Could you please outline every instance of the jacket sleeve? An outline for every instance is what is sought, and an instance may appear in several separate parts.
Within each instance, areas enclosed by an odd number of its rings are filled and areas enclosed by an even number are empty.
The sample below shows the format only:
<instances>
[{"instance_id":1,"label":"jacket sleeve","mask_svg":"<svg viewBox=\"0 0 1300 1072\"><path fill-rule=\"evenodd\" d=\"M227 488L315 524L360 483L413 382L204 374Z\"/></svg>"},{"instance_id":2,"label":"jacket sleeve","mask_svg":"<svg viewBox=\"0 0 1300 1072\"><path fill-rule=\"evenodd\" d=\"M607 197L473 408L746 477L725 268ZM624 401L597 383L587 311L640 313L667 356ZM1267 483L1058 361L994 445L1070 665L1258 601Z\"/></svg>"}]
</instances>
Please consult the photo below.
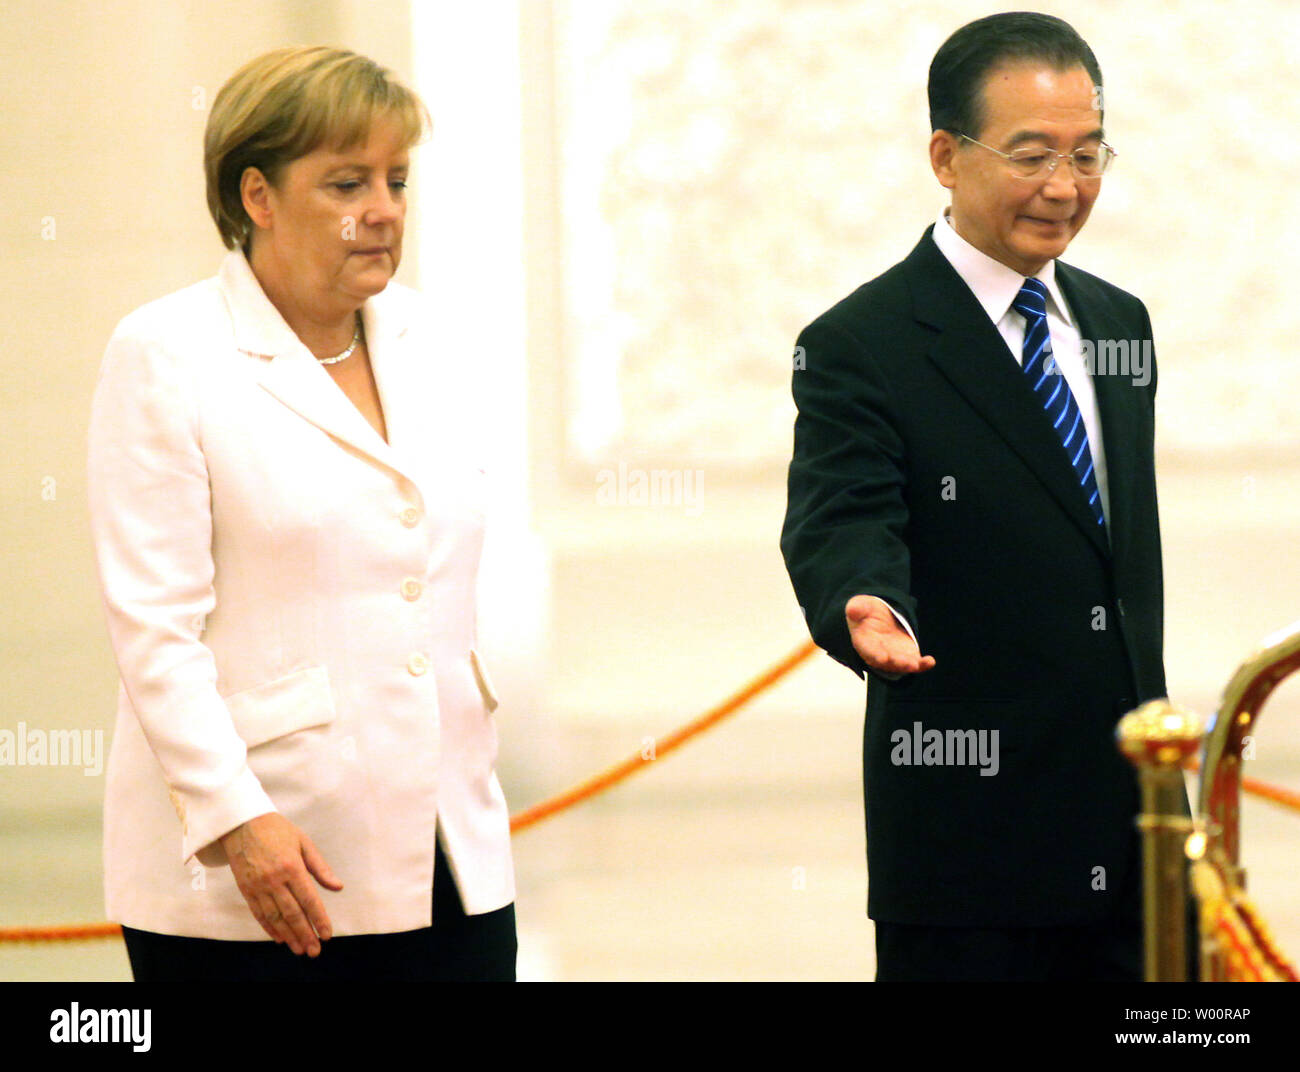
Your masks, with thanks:
<instances>
[{"instance_id":1,"label":"jacket sleeve","mask_svg":"<svg viewBox=\"0 0 1300 1072\"><path fill-rule=\"evenodd\" d=\"M247 764L246 748L217 689L217 671L211 650L201 640L204 618L215 606L210 487L200 438L194 372L182 357L150 331L132 330L130 316L119 325L104 355L93 399L88 436L88 498L91 532L111 644L127 697L158 763L181 821L183 862L207 848L204 863L225 862L216 839L252 817L277 810Z\"/></svg>"},{"instance_id":2,"label":"jacket sleeve","mask_svg":"<svg viewBox=\"0 0 1300 1072\"><path fill-rule=\"evenodd\" d=\"M813 639L836 660L862 676L868 669L852 645L843 608L850 598L860 594L878 596L910 624L915 622L915 603L910 594L910 561L905 539L908 514L904 493L906 484L904 446L895 418L896 409L887 383L862 345L846 331L821 319L800 334L796 353L802 357L793 374L793 394L797 409L793 456L788 475L788 504L780 543L786 566Z\"/></svg>"}]
</instances>

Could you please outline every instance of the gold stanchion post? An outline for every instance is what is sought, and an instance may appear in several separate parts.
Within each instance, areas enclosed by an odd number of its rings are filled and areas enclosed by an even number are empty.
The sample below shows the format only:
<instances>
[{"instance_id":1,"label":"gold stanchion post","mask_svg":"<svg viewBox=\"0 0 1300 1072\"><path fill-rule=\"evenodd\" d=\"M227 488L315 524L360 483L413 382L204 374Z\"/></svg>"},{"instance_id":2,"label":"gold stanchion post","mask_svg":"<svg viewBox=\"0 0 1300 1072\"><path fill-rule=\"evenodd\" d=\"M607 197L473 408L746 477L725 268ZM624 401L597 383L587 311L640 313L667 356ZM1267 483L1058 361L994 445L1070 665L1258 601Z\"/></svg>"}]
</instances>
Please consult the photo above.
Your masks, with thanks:
<instances>
[{"instance_id":1,"label":"gold stanchion post","mask_svg":"<svg viewBox=\"0 0 1300 1072\"><path fill-rule=\"evenodd\" d=\"M1195 827L1191 818L1184 813L1182 768L1202 743L1203 723L1196 714L1162 699L1146 703L1122 718L1116 730L1120 749L1138 769L1143 808L1136 822L1143 839L1143 896L1145 977L1147 981L1186 981L1186 902L1188 882L1186 844Z\"/></svg>"}]
</instances>

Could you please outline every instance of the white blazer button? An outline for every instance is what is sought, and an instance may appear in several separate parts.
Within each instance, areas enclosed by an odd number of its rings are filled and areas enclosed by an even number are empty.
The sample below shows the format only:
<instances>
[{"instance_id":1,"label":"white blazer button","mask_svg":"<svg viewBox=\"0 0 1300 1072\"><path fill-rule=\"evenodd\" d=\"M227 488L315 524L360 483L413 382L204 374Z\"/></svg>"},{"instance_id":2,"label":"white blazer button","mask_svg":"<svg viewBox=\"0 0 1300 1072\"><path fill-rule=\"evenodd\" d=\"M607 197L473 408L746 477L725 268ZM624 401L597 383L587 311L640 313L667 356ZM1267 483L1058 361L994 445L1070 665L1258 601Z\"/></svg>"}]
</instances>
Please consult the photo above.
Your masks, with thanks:
<instances>
[{"instance_id":1,"label":"white blazer button","mask_svg":"<svg viewBox=\"0 0 1300 1072\"><path fill-rule=\"evenodd\" d=\"M411 655L408 661L408 669L411 674L415 676L420 676L427 672L429 668L429 659L422 653L417 652Z\"/></svg>"},{"instance_id":2,"label":"white blazer button","mask_svg":"<svg viewBox=\"0 0 1300 1072\"><path fill-rule=\"evenodd\" d=\"M400 518L403 525L409 528L415 527L419 520L419 511L413 507L408 507L401 512Z\"/></svg>"},{"instance_id":3,"label":"white blazer button","mask_svg":"<svg viewBox=\"0 0 1300 1072\"><path fill-rule=\"evenodd\" d=\"M407 577L402 583L401 588L401 593L406 600L410 601L414 601L418 599L422 590L422 585L417 579Z\"/></svg>"}]
</instances>

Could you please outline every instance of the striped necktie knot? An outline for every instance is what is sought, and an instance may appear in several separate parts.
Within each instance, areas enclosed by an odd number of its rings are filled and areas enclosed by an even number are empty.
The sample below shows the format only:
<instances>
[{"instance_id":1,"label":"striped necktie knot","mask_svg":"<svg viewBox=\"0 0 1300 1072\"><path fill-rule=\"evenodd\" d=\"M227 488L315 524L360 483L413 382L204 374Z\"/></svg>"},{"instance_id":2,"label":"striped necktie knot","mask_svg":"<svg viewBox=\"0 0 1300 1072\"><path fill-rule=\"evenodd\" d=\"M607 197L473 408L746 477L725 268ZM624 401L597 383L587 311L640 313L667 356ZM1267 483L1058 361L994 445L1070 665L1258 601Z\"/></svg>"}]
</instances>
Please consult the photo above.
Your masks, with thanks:
<instances>
[{"instance_id":1,"label":"striped necktie knot","mask_svg":"<svg viewBox=\"0 0 1300 1072\"><path fill-rule=\"evenodd\" d=\"M1031 277L1026 280L1013 302L1013 308L1028 320L1046 317L1047 290L1044 284L1036 278Z\"/></svg>"},{"instance_id":2,"label":"striped necktie knot","mask_svg":"<svg viewBox=\"0 0 1300 1072\"><path fill-rule=\"evenodd\" d=\"M1022 367L1028 383L1038 399L1061 442L1097 523L1104 526L1104 517L1085 425L1081 413L1064 376L1054 361L1049 365L1046 360L1052 350L1046 313L1047 287L1037 278L1027 278L1011 305L1025 320Z\"/></svg>"}]
</instances>

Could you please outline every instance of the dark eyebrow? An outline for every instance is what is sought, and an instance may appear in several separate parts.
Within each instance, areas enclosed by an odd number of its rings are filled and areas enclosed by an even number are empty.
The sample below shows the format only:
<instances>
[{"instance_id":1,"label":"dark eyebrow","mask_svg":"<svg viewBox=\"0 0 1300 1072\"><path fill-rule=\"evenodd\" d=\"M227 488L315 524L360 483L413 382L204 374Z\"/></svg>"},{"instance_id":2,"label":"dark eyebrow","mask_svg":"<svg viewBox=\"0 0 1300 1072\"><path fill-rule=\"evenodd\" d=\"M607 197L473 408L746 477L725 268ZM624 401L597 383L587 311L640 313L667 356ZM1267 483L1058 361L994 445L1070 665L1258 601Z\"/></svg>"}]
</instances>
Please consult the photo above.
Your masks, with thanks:
<instances>
[{"instance_id":1,"label":"dark eyebrow","mask_svg":"<svg viewBox=\"0 0 1300 1072\"><path fill-rule=\"evenodd\" d=\"M1049 140L1047 135L1040 131L1025 130L1015 134L1006 145L1006 150L1011 151L1028 142L1038 141L1045 142ZM1104 140L1104 130L1099 127L1082 137L1080 141Z\"/></svg>"}]
</instances>

